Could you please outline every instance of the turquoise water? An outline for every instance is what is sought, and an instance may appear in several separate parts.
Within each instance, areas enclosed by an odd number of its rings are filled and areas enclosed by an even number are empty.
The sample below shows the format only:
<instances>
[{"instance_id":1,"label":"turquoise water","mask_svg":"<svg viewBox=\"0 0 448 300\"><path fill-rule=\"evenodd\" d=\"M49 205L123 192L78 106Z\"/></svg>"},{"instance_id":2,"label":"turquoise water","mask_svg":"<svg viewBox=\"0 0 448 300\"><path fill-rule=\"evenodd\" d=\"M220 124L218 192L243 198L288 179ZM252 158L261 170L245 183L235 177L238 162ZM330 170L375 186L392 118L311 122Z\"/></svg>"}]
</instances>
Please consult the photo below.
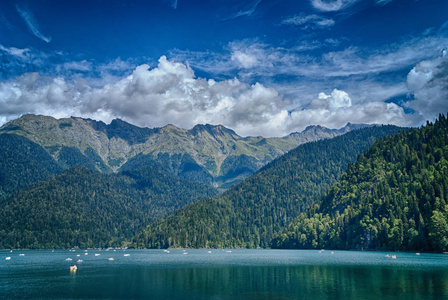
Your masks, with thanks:
<instances>
[{"instance_id":1,"label":"turquoise water","mask_svg":"<svg viewBox=\"0 0 448 300\"><path fill-rule=\"evenodd\" d=\"M448 255L431 254L335 251L298 250L215 250L172 250L168 253L161 250L87 250L78 250L74 252L67 250L15 250L11 251L0 251L0 299L18 299L22 298L43 299L261 299L406 299L448 299ZM76 264L78 268L76 272L70 272L69 267ZM385 254L395 254L397 259L387 258ZM65 261L70 257L74 261Z\"/></svg>"}]
</instances>

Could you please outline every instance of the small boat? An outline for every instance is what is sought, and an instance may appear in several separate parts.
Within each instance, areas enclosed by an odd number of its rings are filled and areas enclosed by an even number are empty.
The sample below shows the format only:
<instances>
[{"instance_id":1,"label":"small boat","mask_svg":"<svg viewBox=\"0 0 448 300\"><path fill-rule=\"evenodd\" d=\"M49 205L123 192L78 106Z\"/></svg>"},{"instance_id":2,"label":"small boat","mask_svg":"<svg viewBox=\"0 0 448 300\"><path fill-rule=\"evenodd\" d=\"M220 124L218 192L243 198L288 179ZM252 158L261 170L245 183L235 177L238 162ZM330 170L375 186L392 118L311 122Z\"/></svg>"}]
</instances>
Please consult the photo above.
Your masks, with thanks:
<instances>
[{"instance_id":1,"label":"small boat","mask_svg":"<svg viewBox=\"0 0 448 300\"><path fill-rule=\"evenodd\" d=\"M208 253L213 253L210 251L208 251Z\"/></svg>"},{"instance_id":2,"label":"small boat","mask_svg":"<svg viewBox=\"0 0 448 300\"><path fill-rule=\"evenodd\" d=\"M392 255L391 257L392 259L396 259L397 258L396 255Z\"/></svg>"},{"instance_id":3,"label":"small boat","mask_svg":"<svg viewBox=\"0 0 448 300\"><path fill-rule=\"evenodd\" d=\"M95 256L100 256L100 254L98 253L96 253Z\"/></svg>"},{"instance_id":4,"label":"small boat","mask_svg":"<svg viewBox=\"0 0 448 300\"><path fill-rule=\"evenodd\" d=\"M19 256L25 256L25 254L19 254Z\"/></svg>"},{"instance_id":5,"label":"small boat","mask_svg":"<svg viewBox=\"0 0 448 300\"><path fill-rule=\"evenodd\" d=\"M71 258L67 258L66 261L72 261L72 259Z\"/></svg>"},{"instance_id":6,"label":"small boat","mask_svg":"<svg viewBox=\"0 0 448 300\"><path fill-rule=\"evenodd\" d=\"M416 253L417 256L421 255L419 254L421 253Z\"/></svg>"},{"instance_id":7,"label":"small boat","mask_svg":"<svg viewBox=\"0 0 448 300\"><path fill-rule=\"evenodd\" d=\"M80 254L75 255L78 257L80 257Z\"/></svg>"},{"instance_id":8,"label":"small boat","mask_svg":"<svg viewBox=\"0 0 448 300\"><path fill-rule=\"evenodd\" d=\"M12 258L10 257L6 257L5 260L10 260Z\"/></svg>"},{"instance_id":9,"label":"small boat","mask_svg":"<svg viewBox=\"0 0 448 300\"><path fill-rule=\"evenodd\" d=\"M124 254L125 258L126 257L130 256L130 254Z\"/></svg>"},{"instance_id":10,"label":"small boat","mask_svg":"<svg viewBox=\"0 0 448 300\"><path fill-rule=\"evenodd\" d=\"M77 266L75 265L71 266L70 267L70 271L76 271L77 270Z\"/></svg>"},{"instance_id":11,"label":"small boat","mask_svg":"<svg viewBox=\"0 0 448 300\"><path fill-rule=\"evenodd\" d=\"M111 261L114 261L114 258L110 258L107 260Z\"/></svg>"},{"instance_id":12,"label":"small boat","mask_svg":"<svg viewBox=\"0 0 448 300\"><path fill-rule=\"evenodd\" d=\"M84 261L82 259L78 259L77 261L78 263L82 263Z\"/></svg>"}]
</instances>

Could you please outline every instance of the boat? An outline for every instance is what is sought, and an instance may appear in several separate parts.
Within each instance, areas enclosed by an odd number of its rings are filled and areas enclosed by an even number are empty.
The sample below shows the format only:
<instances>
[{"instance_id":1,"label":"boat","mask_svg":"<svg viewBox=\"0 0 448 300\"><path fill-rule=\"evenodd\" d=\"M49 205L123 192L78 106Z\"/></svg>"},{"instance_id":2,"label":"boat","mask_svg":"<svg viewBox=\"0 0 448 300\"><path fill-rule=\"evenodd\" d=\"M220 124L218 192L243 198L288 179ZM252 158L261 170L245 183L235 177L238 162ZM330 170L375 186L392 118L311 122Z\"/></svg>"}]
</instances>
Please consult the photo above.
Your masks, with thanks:
<instances>
[{"instance_id":1,"label":"boat","mask_svg":"<svg viewBox=\"0 0 448 300\"><path fill-rule=\"evenodd\" d=\"M25 254L19 254L19 256L25 256Z\"/></svg>"},{"instance_id":2,"label":"boat","mask_svg":"<svg viewBox=\"0 0 448 300\"><path fill-rule=\"evenodd\" d=\"M82 263L84 261L82 259L78 259L77 261L78 263Z\"/></svg>"},{"instance_id":3,"label":"boat","mask_svg":"<svg viewBox=\"0 0 448 300\"><path fill-rule=\"evenodd\" d=\"M96 253L95 256L100 256L100 254L98 253Z\"/></svg>"},{"instance_id":4,"label":"boat","mask_svg":"<svg viewBox=\"0 0 448 300\"><path fill-rule=\"evenodd\" d=\"M130 254L124 254L125 258L126 257L130 256Z\"/></svg>"},{"instance_id":5,"label":"boat","mask_svg":"<svg viewBox=\"0 0 448 300\"><path fill-rule=\"evenodd\" d=\"M77 266L75 265L71 266L70 267L70 271L76 271L77 270Z\"/></svg>"},{"instance_id":6,"label":"boat","mask_svg":"<svg viewBox=\"0 0 448 300\"><path fill-rule=\"evenodd\" d=\"M66 261L72 261L72 259L71 258L67 258Z\"/></svg>"},{"instance_id":7,"label":"boat","mask_svg":"<svg viewBox=\"0 0 448 300\"><path fill-rule=\"evenodd\" d=\"M114 258L110 258L107 260L111 261L114 261Z\"/></svg>"},{"instance_id":8,"label":"boat","mask_svg":"<svg viewBox=\"0 0 448 300\"><path fill-rule=\"evenodd\" d=\"M6 257L5 260L10 260L12 258L10 257Z\"/></svg>"}]
</instances>

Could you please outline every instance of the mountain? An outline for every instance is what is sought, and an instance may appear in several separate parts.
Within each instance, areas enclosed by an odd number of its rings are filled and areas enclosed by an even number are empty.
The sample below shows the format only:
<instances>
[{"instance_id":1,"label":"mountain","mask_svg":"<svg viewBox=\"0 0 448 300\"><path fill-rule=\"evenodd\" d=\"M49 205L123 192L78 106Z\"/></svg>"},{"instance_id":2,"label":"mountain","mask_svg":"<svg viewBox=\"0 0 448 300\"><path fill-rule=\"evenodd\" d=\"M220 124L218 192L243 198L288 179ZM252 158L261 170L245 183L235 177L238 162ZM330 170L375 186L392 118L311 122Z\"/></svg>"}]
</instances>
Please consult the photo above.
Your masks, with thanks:
<instances>
[{"instance_id":1,"label":"mountain","mask_svg":"<svg viewBox=\"0 0 448 300\"><path fill-rule=\"evenodd\" d=\"M162 221L151 224L134 239L134 247L167 248L167 247L202 248L244 247L254 248L259 247L268 247L274 234L289 223L303 211L322 196L346 169L348 164L356 160L357 156L365 151L376 139L392 134L396 134L403 129L393 126L376 126L352 131L334 138L304 144L271 162L249 178L231 188L219 197L195 202L184 207Z\"/></svg>"},{"instance_id":2,"label":"mountain","mask_svg":"<svg viewBox=\"0 0 448 300\"><path fill-rule=\"evenodd\" d=\"M0 201L4 198L16 192L30 184L50 177L62 172L61 166L40 146L23 137L12 134L1 134L0 139Z\"/></svg>"},{"instance_id":3,"label":"mountain","mask_svg":"<svg viewBox=\"0 0 448 300\"><path fill-rule=\"evenodd\" d=\"M69 248L77 246L84 248L95 247L121 246L123 241L131 239L149 223L165 217L186 204L199 199L215 196L217 190L201 184L183 180L167 174L156 167L148 167L137 170L114 174L104 174L81 167L70 168L60 174L32 184L0 202L0 249L19 248Z\"/></svg>"},{"instance_id":4,"label":"mountain","mask_svg":"<svg viewBox=\"0 0 448 300\"><path fill-rule=\"evenodd\" d=\"M25 115L0 127L0 134L13 134L21 136L42 147L64 169L76 166L82 166L104 173L110 173L134 169L157 162L166 170L182 178L209 184L222 189L226 189L248 177L268 162L305 142L334 137L366 125L356 125L348 124L343 128L335 130L313 125L300 133L293 133L283 138L240 137L233 131L220 125L198 125L188 130L169 125L159 128L141 128L117 119L107 125L103 122L74 117L61 119L37 115Z\"/></svg>"},{"instance_id":5,"label":"mountain","mask_svg":"<svg viewBox=\"0 0 448 300\"><path fill-rule=\"evenodd\" d=\"M274 239L272 246L278 248L312 248L428 251L447 252L448 247L448 122L444 114L434 123L429 123L424 127L397 134L388 138L379 140L364 154L359 156L358 160L347 169L340 179L318 203L302 214Z\"/></svg>"}]
</instances>

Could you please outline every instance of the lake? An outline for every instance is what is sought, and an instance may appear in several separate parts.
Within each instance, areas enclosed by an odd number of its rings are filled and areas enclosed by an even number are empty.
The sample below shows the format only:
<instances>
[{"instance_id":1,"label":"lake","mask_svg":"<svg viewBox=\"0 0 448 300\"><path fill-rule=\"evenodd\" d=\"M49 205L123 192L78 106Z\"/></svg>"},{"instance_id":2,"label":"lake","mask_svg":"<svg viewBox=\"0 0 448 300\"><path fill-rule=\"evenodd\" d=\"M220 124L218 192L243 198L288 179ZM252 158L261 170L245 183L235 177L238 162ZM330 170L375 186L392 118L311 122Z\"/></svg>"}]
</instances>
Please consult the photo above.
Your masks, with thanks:
<instances>
[{"instance_id":1,"label":"lake","mask_svg":"<svg viewBox=\"0 0 448 300\"><path fill-rule=\"evenodd\" d=\"M26 250L0 251L0 299L30 298L35 299L254 299L400 299L448 299L448 254L431 254L341 251L293 250L171 250L167 252L163 250L97 250ZM77 265L77 271L70 271L70 265Z\"/></svg>"}]
</instances>

